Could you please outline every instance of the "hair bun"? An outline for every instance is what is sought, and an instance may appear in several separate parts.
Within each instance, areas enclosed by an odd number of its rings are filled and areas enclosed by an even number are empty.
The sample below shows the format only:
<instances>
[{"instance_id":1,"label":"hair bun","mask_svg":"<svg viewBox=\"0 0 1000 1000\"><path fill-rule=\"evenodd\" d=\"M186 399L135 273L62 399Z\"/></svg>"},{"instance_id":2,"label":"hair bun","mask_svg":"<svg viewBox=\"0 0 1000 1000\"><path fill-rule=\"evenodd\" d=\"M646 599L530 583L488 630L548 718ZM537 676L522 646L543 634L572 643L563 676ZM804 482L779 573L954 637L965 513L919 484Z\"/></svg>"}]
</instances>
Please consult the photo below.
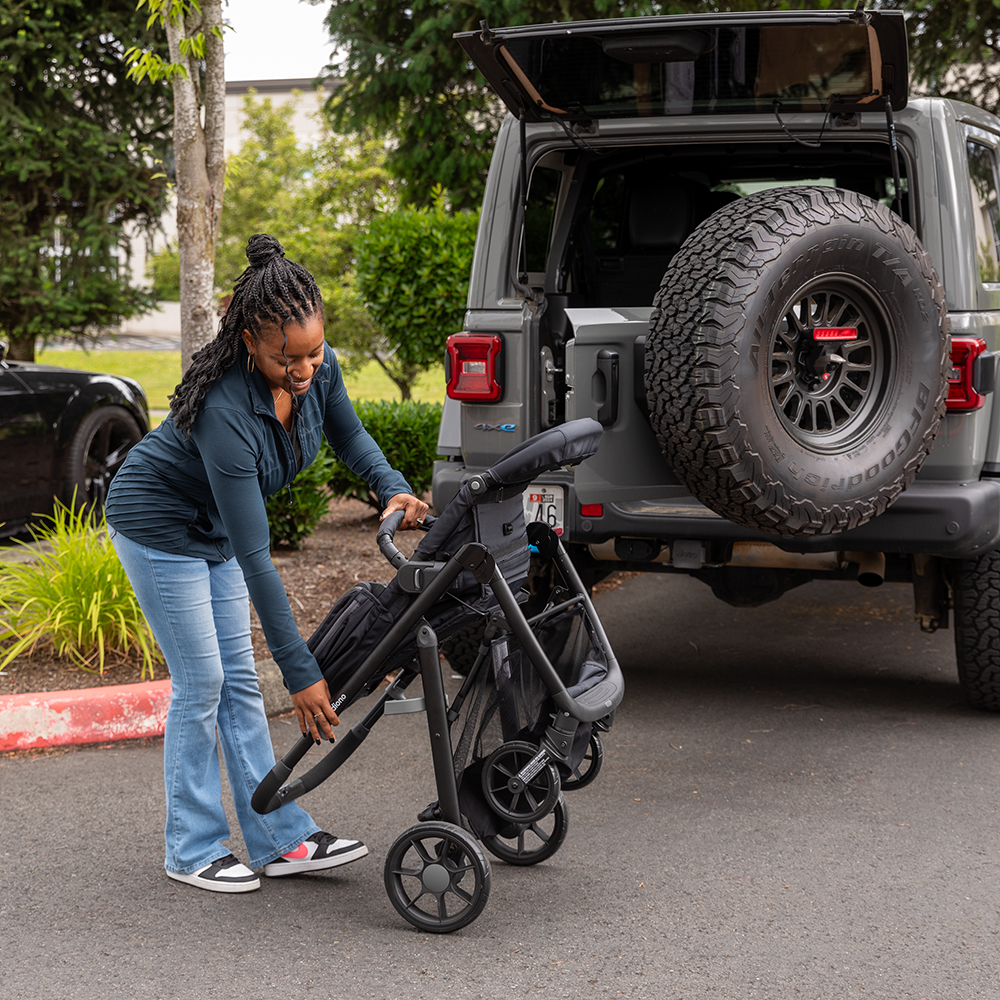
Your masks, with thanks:
<instances>
[{"instance_id":1,"label":"hair bun","mask_svg":"<svg viewBox=\"0 0 1000 1000\"><path fill-rule=\"evenodd\" d=\"M268 234L255 234L249 238L246 248L246 256L251 267L260 268L265 266L274 260L285 256L284 249L278 240Z\"/></svg>"}]
</instances>

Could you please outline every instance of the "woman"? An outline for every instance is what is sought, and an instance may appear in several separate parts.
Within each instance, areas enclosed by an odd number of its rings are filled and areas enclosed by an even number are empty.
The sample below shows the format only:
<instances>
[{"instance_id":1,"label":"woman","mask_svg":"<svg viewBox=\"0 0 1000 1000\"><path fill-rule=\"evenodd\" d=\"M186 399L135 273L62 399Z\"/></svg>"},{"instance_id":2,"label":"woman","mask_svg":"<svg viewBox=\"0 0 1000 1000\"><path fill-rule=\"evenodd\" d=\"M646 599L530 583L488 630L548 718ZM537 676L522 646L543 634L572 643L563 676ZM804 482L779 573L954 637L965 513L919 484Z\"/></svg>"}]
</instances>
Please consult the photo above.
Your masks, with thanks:
<instances>
[{"instance_id":1,"label":"woman","mask_svg":"<svg viewBox=\"0 0 1000 1000\"><path fill-rule=\"evenodd\" d=\"M341 459L372 486L388 513L404 510L403 528L415 528L428 510L362 427L347 396L336 357L324 339L322 297L309 271L285 259L280 243L259 233L247 243L248 268L240 277L216 339L197 353L171 400L171 415L131 451L108 491L106 515L113 542L168 664L173 687L164 740L166 871L170 878L214 891L243 892L259 888L258 867L269 877L336 867L368 854L364 843L327 834L295 803L262 817L251 809L251 795L274 761L251 645L248 593L259 616L269 648L284 676L302 732L332 740L338 719L318 665L297 630L282 583L270 559L265 497L285 487L315 458L324 432ZM221 842L231 835L222 806L216 733L222 749L240 827L250 856L246 867Z\"/></svg>"}]
</instances>

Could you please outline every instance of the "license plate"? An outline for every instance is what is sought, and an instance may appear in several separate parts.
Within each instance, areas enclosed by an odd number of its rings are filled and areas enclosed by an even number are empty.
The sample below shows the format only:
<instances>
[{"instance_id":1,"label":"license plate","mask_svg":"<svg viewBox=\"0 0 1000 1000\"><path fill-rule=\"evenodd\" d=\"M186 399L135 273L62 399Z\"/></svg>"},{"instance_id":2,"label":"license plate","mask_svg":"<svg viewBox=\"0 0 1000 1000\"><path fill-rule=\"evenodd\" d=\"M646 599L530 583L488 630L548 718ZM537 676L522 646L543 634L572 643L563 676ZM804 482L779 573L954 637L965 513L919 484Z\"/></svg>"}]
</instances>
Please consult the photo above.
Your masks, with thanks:
<instances>
[{"instance_id":1,"label":"license plate","mask_svg":"<svg viewBox=\"0 0 1000 1000\"><path fill-rule=\"evenodd\" d=\"M523 494L524 514L526 522L535 521L540 521L551 526L557 535L562 535L564 526L564 488L560 486L553 486L538 484L530 484Z\"/></svg>"}]
</instances>

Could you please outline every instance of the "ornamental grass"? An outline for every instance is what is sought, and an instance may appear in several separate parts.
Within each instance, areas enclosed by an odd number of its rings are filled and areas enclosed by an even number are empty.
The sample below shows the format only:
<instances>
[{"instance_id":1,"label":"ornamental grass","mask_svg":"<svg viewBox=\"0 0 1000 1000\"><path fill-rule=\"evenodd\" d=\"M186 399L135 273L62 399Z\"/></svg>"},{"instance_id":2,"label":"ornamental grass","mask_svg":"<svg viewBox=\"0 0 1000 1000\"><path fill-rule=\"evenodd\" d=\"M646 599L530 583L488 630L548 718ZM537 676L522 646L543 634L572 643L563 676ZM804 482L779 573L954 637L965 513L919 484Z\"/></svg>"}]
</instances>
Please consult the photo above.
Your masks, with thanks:
<instances>
[{"instance_id":1,"label":"ornamental grass","mask_svg":"<svg viewBox=\"0 0 1000 1000\"><path fill-rule=\"evenodd\" d=\"M141 658L141 679L153 679L155 664L163 659L102 521L95 527L92 514L86 509L76 510L57 502L53 514L46 517L41 525L29 530L35 543L41 543L37 550L32 545L31 562L0 564L0 670L20 656L30 656L45 649L85 670L103 674L109 659L121 662ZM18 542L28 548L32 543Z\"/></svg>"}]
</instances>

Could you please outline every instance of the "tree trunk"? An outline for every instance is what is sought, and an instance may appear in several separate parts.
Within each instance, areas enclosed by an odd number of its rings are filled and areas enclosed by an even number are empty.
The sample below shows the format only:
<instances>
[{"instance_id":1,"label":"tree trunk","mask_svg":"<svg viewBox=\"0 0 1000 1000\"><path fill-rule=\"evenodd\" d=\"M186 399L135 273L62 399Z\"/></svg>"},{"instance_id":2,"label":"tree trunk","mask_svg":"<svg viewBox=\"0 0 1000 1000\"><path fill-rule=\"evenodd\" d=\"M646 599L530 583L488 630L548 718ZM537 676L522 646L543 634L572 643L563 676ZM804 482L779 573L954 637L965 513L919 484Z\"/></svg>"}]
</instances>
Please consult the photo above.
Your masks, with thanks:
<instances>
[{"instance_id":1,"label":"tree trunk","mask_svg":"<svg viewBox=\"0 0 1000 1000\"><path fill-rule=\"evenodd\" d=\"M418 373L417 370L404 367L398 370L391 369L377 350L370 354L400 391L402 401L409 401L412 397L412 386Z\"/></svg>"},{"instance_id":2,"label":"tree trunk","mask_svg":"<svg viewBox=\"0 0 1000 1000\"><path fill-rule=\"evenodd\" d=\"M166 28L171 61L185 66L188 76L176 75L172 81L174 100L174 147L176 170L177 223L179 248L182 372L187 370L193 355L215 337L216 328L214 293L214 264L221 217L224 187L225 84L223 42L211 30L222 23L221 0L202 0L201 15L190 13L183 25L167 19ZM196 35L200 30L205 36L204 95L201 91L199 60L180 54L180 39Z\"/></svg>"},{"instance_id":3,"label":"tree trunk","mask_svg":"<svg viewBox=\"0 0 1000 1000\"><path fill-rule=\"evenodd\" d=\"M34 348L35 348L35 339L34 335L27 334L22 336L12 335L10 341L6 355L11 361L32 362L35 360Z\"/></svg>"}]
</instances>

